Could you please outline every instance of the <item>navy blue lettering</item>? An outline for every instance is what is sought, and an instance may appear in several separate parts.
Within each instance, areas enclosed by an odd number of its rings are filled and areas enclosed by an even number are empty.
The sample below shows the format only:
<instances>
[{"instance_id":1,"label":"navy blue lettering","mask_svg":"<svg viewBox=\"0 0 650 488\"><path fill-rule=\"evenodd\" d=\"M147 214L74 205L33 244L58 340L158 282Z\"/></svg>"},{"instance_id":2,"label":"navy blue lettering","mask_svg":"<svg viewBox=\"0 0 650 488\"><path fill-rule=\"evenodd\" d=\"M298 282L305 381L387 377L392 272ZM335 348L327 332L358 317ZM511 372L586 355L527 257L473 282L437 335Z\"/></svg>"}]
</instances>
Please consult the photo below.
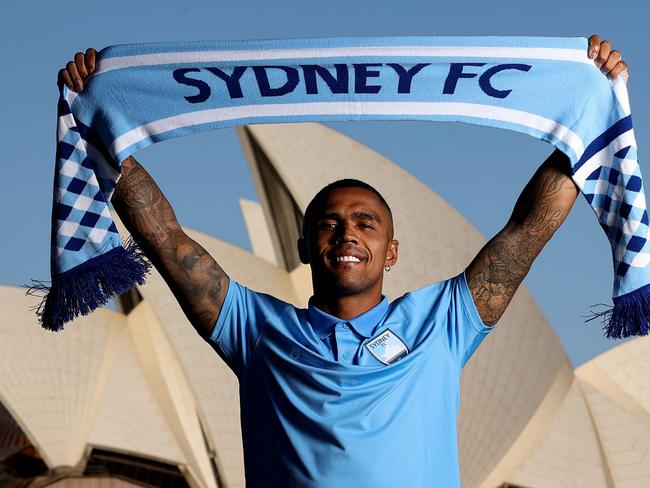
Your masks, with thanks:
<instances>
[{"instance_id":1,"label":"navy blue lettering","mask_svg":"<svg viewBox=\"0 0 650 488\"><path fill-rule=\"evenodd\" d=\"M193 87L199 90L197 94L183 97L190 103L201 103L206 101L211 96L211 91L208 84L201 80L187 77L186 74L192 72L200 72L200 69L196 68L182 68L173 71L173 78L180 84Z\"/></svg>"},{"instance_id":2,"label":"navy blue lettering","mask_svg":"<svg viewBox=\"0 0 650 488\"><path fill-rule=\"evenodd\" d=\"M281 66L254 66L253 69L260 91L262 97L281 96L290 93L295 89L299 81L299 75L297 69L291 67ZM287 81L282 85L278 87L271 87L266 69L278 69L284 71L287 77Z\"/></svg>"},{"instance_id":3,"label":"navy blue lettering","mask_svg":"<svg viewBox=\"0 0 650 488\"><path fill-rule=\"evenodd\" d=\"M477 73L465 73L463 70L465 66L483 66L487 63L451 63L448 75L445 81L443 90L443 94L454 94L457 84L458 80L461 78L473 78L477 76Z\"/></svg>"},{"instance_id":4,"label":"navy blue lettering","mask_svg":"<svg viewBox=\"0 0 650 488\"><path fill-rule=\"evenodd\" d=\"M510 94L512 90L498 90L493 87L491 83L491 77L500 72L506 70L517 70L526 72L530 70L532 66L524 64L502 64L491 67L482 74L479 79L479 85L483 91L483 92L492 97L501 99L505 98Z\"/></svg>"},{"instance_id":5,"label":"navy blue lettering","mask_svg":"<svg viewBox=\"0 0 650 488\"><path fill-rule=\"evenodd\" d=\"M317 75L325 82L333 94L337 94L348 93L349 89L348 82L348 68L346 64L334 64L336 71L336 77L326 67L315 65L301 65L304 75L307 94L318 94L318 86L316 76Z\"/></svg>"},{"instance_id":6,"label":"navy blue lettering","mask_svg":"<svg viewBox=\"0 0 650 488\"><path fill-rule=\"evenodd\" d=\"M402 94L406 93L406 94L410 93L412 80L415 75L423 68L431 64L429 63L420 63L415 65L408 70L399 64L393 63L387 63L387 67L388 66L394 69L397 74L399 78L398 89L398 93Z\"/></svg>"},{"instance_id":7,"label":"navy blue lettering","mask_svg":"<svg viewBox=\"0 0 650 488\"><path fill-rule=\"evenodd\" d=\"M234 67L232 74L228 74L216 67L207 67L206 70L220 78L225 82L231 99L244 97L241 89L240 80L247 67L243 66Z\"/></svg>"},{"instance_id":8,"label":"navy blue lettering","mask_svg":"<svg viewBox=\"0 0 650 488\"><path fill-rule=\"evenodd\" d=\"M374 77L378 77L380 73L378 70L368 70L369 67L377 67L381 66L381 63L363 63L359 64L353 64L355 75L355 93L378 93L382 86L374 85L367 85L367 78Z\"/></svg>"}]
</instances>

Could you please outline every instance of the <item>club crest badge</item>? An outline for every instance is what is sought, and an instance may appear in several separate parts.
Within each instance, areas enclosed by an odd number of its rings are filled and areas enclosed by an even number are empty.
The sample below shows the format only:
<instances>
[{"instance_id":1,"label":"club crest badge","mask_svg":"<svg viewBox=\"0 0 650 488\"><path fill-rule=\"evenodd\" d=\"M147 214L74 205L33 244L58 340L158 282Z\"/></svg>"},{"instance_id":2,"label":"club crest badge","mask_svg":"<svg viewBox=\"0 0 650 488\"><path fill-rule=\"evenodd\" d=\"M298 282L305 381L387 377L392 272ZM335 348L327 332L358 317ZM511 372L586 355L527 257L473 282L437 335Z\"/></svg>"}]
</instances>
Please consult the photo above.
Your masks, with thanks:
<instances>
[{"instance_id":1,"label":"club crest badge","mask_svg":"<svg viewBox=\"0 0 650 488\"><path fill-rule=\"evenodd\" d=\"M389 329L386 328L367 341L364 346L375 358L384 364L389 365L399 360L409 353L408 347L405 344L398 336Z\"/></svg>"}]
</instances>

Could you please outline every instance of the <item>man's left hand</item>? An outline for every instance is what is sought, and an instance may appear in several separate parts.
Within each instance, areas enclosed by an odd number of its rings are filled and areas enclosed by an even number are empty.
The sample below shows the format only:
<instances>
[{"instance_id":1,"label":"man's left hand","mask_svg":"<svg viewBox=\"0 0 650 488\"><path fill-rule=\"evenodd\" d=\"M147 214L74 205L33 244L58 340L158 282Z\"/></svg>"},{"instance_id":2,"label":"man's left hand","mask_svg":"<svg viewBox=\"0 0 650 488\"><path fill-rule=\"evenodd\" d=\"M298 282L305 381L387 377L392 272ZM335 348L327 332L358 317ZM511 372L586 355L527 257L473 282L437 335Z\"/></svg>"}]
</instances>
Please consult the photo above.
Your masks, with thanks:
<instances>
[{"instance_id":1,"label":"man's left hand","mask_svg":"<svg viewBox=\"0 0 650 488\"><path fill-rule=\"evenodd\" d=\"M611 43L607 40L602 41L598 35L593 35L589 37L588 55L590 59L593 59L597 67L611 80L616 79L619 75L623 76L626 83L627 83L629 76L627 63L623 61L620 52L612 49Z\"/></svg>"}]
</instances>

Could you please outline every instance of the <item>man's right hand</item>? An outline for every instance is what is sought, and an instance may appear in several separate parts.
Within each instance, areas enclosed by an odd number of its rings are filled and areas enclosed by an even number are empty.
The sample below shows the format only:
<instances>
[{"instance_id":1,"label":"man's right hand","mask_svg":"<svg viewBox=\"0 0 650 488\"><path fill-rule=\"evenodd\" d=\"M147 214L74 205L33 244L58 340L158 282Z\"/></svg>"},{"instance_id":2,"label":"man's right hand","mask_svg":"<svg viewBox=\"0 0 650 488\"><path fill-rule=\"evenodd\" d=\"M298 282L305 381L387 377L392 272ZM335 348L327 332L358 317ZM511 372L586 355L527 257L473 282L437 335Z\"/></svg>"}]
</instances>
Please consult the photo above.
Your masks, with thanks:
<instances>
[{"instance_id":1,"label":"man's right hand","mask_svg":"<svg viewBox=\"0 0 650 488\"><path fill-rule=\"evenodd\" d=\"M83 90L85 80L96 71L96 50L92 48L88 48L84 53L80 52L76 53L73 60L67 63L66 67L60 70L58 74L59 81L65 84L70 89L78 92Z\"/></svg>"},{"instance_id":2,"label":"man's right hand","mask_svg":"<svg viewBox=\"0 0 650 488\"><path fill-rule=\"evenodd\" d=\"M131 156L122 162L122 173L117 183L111 201L117 213L128 230L136 240L146 255L165 280L191 323L199 334L205 338L209 336L219 315L229 283L229 278L207 251L183 232L168 201L152 178L134 158ZM84 53L78 52L65 68L59 71L59 80L72 91L83 91L85 82L96 70L96 51L90 47Z\"/></svg>"}]
</instances>

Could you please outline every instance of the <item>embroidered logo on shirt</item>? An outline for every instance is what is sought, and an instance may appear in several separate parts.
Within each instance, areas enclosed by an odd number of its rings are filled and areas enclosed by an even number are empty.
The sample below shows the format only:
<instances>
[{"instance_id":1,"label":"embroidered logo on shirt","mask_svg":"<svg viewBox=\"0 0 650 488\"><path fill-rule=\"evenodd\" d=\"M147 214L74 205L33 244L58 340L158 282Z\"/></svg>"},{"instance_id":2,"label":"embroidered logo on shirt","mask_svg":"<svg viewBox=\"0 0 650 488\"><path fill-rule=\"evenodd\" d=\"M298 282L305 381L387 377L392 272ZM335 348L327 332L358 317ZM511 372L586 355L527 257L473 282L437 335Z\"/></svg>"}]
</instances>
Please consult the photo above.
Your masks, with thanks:
<instances>
[{"instance_id":1,"label":"embroidered logo on shirt","mask_svg":"<svg viewBox=\"0 0 650 488\"><path fill-rule=\"evenodd\" d=\"M365 343L365 346L370 353L377 359L384 364L389 365L407 355L409 351L407 347L399 337L389 329L385 329Z\"/></svg>"}]
</instances>

